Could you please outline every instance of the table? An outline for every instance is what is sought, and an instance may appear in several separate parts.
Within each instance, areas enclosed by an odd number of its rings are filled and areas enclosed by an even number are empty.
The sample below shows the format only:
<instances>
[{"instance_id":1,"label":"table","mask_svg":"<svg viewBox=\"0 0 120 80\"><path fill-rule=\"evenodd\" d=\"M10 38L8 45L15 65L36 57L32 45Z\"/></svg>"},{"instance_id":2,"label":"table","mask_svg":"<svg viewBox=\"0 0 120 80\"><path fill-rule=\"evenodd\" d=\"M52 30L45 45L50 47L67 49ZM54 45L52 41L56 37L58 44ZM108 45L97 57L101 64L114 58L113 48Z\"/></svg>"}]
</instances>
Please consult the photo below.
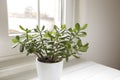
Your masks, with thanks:
<instances>
[{"instance_id":1,"label":"table","mask_svg":"<svg viewBox=\"0 0 120 80\"><path fill-rule=\"evenodd\" d=\"M71 61L72 62L66 64L64 67L63 74L61 80L120 80L120 71L106 66L90 61L80 60L76 61L75 60ZM38 80L37 77L36 79L32 79L34 80ZM72 63L74 64L69 64Z\"/></svg>"},{"instance_id":2,"label":"table","mask_svg":"<svg viewBox=\"0 0 120 80\"><path fill-rule=\"evenodd\" d=\"M120 80L120 71L106 66L93 62L88 61L86 62L80 63L76 65L73 65L75 66L68 68L70 69L66 69L66 73L63 75L62 80Z\"/></svg>"}]
</instances>

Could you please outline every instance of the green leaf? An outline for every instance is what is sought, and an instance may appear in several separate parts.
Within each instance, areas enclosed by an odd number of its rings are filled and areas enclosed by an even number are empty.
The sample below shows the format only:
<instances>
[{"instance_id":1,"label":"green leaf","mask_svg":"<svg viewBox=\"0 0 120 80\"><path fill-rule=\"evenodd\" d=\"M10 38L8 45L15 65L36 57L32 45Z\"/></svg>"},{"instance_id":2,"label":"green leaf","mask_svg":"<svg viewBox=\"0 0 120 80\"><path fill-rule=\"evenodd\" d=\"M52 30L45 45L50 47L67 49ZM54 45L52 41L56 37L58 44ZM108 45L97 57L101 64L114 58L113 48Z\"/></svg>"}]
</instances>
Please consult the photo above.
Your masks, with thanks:
<instances>
[{"instance_id":1,"label":"green leaf","mask_svg":"<svg viewBox=\"0 0 120 80\"><path fill-rule=\"evenodd\" d=\"M54 41L49 41L48 44L54 44Z\"/></svg>"},{"instance_id":2,"label":"green leaf","mask_svg":"<svg viewBox=\"0 0 120 80\"><path fill-rule=\"evenodd\" d=\"M34 29L34 32L38 32L38 30L36 29Z\"/></svg>"},{"instance_id":3,"label":"green leaf","mask_svg":"<svg viewBox=\"0 0 120 80\"><path fill-rule=\"evenodd\" d=\"M46 55L51 56L53 55L53 52L47 52L49 53Z\"/></svg>"},{"instance_id":4,"label":"green leaf","mask_svg":"<svg viewBox=\"0 0 120 80\"><path fill-rule=\"evenodd\" d=\"M35 50L31 47L29 48L28 49L28 53L33 53L34 51Z\"/></svg>"},{"instance_id":5,"label":"green leaf","mask_svg":"<svg viewBox=\"0 0 120 80\"><path fill-rule=\"evenodd\" d=\"M71 45L69 40L68 42L67 40L66 45L67 48L71 48Z\"/></svg>"},{"instance_id":6,"label":"green leaf","mask_svg":"<svg viewBox=\"0 0 120 80\"><path fill-rule=\"evenodd\" d=\"M16 38L19 42L20 37L18 36L16 36Z\"/></svg>"},{"instance_id":7,"label":"green leaf","mask_svg":"<svg viewBox=\"0 0 120 80\"><path fill-rule=\"evenodd\" d=\"M81 47L80 48L79 50L82 52L86 52L89 47L88 48L89 43L87 43Z\"/></svg>"},{"instance_id":8,"label":"green leaf","mask_svg":"<svg viewBox=\"0 0 120 80\"><path fill-rule=\"evenodd\" d=\"M66 40L62 40L58 43L64 43L64 45L67 41Z\"/></svg>"},{"instance_id":9,"label":"green leaf","mask_svg":"<svg viewBox=\"0 0 120 80\"><path fill-rule=\"evenodd\" d=\"M71 36L62 36L58 39L64 39L64 40L69 37Z\"/></svg>"},{"instance_id":10,"label":"green leaf","mask_svg":"<svg viewBox=\"0 0 120 80\"><path fill-rule=\"evenodd\" d=\"M61 55L62 54L63 56L63 52L61 51L57 51L56 54L57 52L56 56L57 54Z\"/></svg>"},{"instance_id":11,"label":"green leaf","mask_svg":"<svg viewBox=\"0 0 120 80\"><path fill-rule=\"evenodd\" d=\"M82 45L82 43L80 39L79 38L77 43L78 47L81 47Z\"/></svg>"},{"instance_id":12,"label":"green leaf","mask_svg":"<svg viewBox=\"0 0 120 80\"><path fill-rule=\"evenodd\" d=\"M21 44L20 47L20 52L23 52L24 50L24 44Z\"/></svg>"},{"instance_id":13,"label":"green leaf","mask_svg":"<svg viewBox=\"0 0 120 80\"><path fill-rule=\"evenodd\" d=\"M47 38L49 37L47 32L46 34L45 32L44 37Z\"/></svg>"},{"instance_id":14,"label":"green leaf","mask_svg":"<svg viewBox=\"0 0 120 80\"><path fill-rule=\"evenodd\" d=\"M54 29L57 30L57 26L55 25L54 24Z\"/></svg>"},{"instance_id":15,"label":"green leaf","mask_svg":"<svg viewBox=\"0 0 120 80\"><path fill-rule=\"evenodd\" d=\"M45 27L44 25L42 28L42 32L45 28Z\"/></svg>"},{"instance_id":16,"label":"green leaf","mask_svg":"<svg viewBox=\"0 0 120 80\"><path fill-rule=\"evenodd\" d=\"M83 45L84 47L88 47L89 43L85 43L87 44Z\"/></svg>"},{"instance_id":17,"label":"green leaf","mask_svg":"<svg viewBox=\"0 0 120 80\"><path fill-rule=\"evenodd\" d=\"M79 33L80 29L80 24L78 23L75 24L75 28Z\"/></svg>"},{"instance_id":18,"label":"green leaf","mask_svg":"<svg viewBox=\"0 0 120 80\"><path fill-rule=\"evenodd\" d=\"M80 58L81 57L74 54L73 56L76 58Z\"/></svg>"},{"instance_id":19,"label":"green leaf","mask_svg":"<svg viewBox=\"0 0 120 80\"><path fill-rule=\"evenodd\" d=\"M48 51L54 51L54 49L52 48L47 48Z\"/></svg>"},{"instance_id":20,"label":"green leaf","mask_svg":"<svg viewBox=\"0 0 120 80\"><path fill-rule=\"evenodd\" d=\"M26 30L20 25L19 24L19 28L24 31Z\"/></svg>"},{"instance_id":21,"label":"green leaf","mask_svg":"<svg viewBox=\"0 0 120 80\"><path fill-rule=\"evenodd\" d=\"M39 33L40 31L39 26L37 24L36 28Z\"/></svg>"},{"instance_id":22,"label":"green leaf","mask_svg":"<svg viewBox=\"0 0 120 80\"><path fill-rule=\"evenodd\" d=\"M80 29L81 30L85 30L87 28L88 24L84 24Z\"/></svg>"},{"instance_id":23,"label":"green leaf","mask_svg":"<svg viewBox=\"0 0 120 80\"><path fill-rule=\"evenodd\" d=\"M72 27L72 30L75 34L77 30L75 26L73 29Z\"/></svg>"},{"instance_id":24,"label":"green leaf","mask_svg":"<svg viewBox=\"0 0 120 80\"><path fill-rule=\"evenodd\" d=\"M59 33L58 28L55 24L54 27L54 28L57 33Z\"/></svg>"},{"instance_id":25,"label":"green leaf","mask_svg":"<svg viewBox=\"0 0 120 80\"><path fill-rule=\"evenodd\" d=\"M27 33L30 33L31 31L32 30L27 30Z\"/></svg>"},{"instance_id":26,"label":"green leaf","mask_svg":"<svg viewBox=\"0 0 120 80\"><path fill-rule=\"evenodd\" d=\"M28 32L28 28L27 27L25 31L26 31L27 34Z\"/></svg>"},{"instance_id":27,"label":"green leaf","mask_svg":"<svg viewBox=\"0 0 120 80\"><path fill-rule=\"evenodd\" d=\"M63 47L61 48L59 48L58 51L63 51L67 48Z\"/></svg>"},{"instance_id":28,"label":"green leaf","mask_svg":"<svg viewBox=\"0 0 120 80\"><path fill-rule=\"evenodd\" d=\"M18 39L14 38L13 37L12 42L15 43L19 42Z\"/></svg>"},{"instance_id":29,"label":"green leaf","mask_svg":"<svg viewBox=\"0 0 120 80\"><path fill-rule=\"evenodd\" d=\"M71 35L73 36L77 36L72 32Z\"/></svg>"},{"instance_id":30,"label":"green leaf","mask_svg":"<svg viewBox=\"0 0 120 80\"><path fill-rule=\"evenodd\" d=\"M61 25L61 29L63 30L66 29L66 25Z\"/></svg>"},{"instance_id":31,"label":"green leaf","mask_svg":"<svg viewBox=\"0 0 120 80\"><path fill-rule=\"evenodd\" d=\"M19 44L20 43L16 43L11 47L13 48L17 47Z\"/></svg>"},{"instance_id":32,"label":"green leaf","mask_svg":"<svg viewBox=\"0 0 120 80\"><path fill-rule=\"evenodd\" d=\"M80 32L82 33L78 35L81 37L84 37L88 34L85 32Z\"/></svg>"},{"instance_id":33,"label":"green leaf","mask_svg":"<svg viewBox=\"0 0 120 80\"><path fill-rule=\"evenodd\" d=\"M72 28L69 28L68 31L73 32Z\"/></svg>"},{"instance_id":34,"label":"green leaf","mask_svg":"<svg viewBox=\"0 0 120 80\"><path fill-rule=\"evenodd\" d=\"M52 34L52 32L49 32L47 33L50 38L55 38Z\"/></svg>"}]
</instances>

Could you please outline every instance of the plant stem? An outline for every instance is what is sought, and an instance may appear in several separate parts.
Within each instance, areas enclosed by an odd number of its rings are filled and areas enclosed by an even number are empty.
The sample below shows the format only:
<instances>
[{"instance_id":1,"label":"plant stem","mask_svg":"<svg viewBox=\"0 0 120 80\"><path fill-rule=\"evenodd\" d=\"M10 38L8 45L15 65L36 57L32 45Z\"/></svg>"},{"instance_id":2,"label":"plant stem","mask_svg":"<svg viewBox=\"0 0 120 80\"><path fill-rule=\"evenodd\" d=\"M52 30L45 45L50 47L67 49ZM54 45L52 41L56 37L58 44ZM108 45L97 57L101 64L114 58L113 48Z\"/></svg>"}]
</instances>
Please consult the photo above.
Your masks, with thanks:
<instances>
[{"instance_id":1,"label":"plant stem","mask_svg":"<svg viewBox=\"0 0 120 80\"><path fill-rule=\"evenodd\" d=\"M43 58L44 57L41 53L37 53Z\"/></svg>"},{"instance_id":2,"label":"plant stem","mask_svg":"<svg viewBox=\"0 0 120 80\"><path fill-rule=\"evenodd\" d=\"M39 58L41 58L37 53L33 53Z\"/></svg>"}]
</instances>

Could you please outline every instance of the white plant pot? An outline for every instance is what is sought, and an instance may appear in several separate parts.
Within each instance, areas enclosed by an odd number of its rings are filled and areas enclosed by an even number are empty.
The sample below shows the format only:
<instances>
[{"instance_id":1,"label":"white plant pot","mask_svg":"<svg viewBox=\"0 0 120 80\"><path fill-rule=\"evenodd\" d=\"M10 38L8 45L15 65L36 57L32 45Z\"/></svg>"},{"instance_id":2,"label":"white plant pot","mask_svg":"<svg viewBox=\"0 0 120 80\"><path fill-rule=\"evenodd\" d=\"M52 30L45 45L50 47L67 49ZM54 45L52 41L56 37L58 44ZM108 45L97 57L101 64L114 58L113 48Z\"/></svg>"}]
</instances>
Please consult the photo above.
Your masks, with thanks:
<instances>
[{"instance_id":1,"label":"white plant pot","mask_svg":"<svg viewBox=\"0 0 120 80\"><path fill-rule=\"evenodd\" d=\"M60 80L63 68L63 61L55 63L46 63L38 61L36 57L36 61L37 71L38 77L39 79L37 80Z\"/></svg>"}]
</instances>

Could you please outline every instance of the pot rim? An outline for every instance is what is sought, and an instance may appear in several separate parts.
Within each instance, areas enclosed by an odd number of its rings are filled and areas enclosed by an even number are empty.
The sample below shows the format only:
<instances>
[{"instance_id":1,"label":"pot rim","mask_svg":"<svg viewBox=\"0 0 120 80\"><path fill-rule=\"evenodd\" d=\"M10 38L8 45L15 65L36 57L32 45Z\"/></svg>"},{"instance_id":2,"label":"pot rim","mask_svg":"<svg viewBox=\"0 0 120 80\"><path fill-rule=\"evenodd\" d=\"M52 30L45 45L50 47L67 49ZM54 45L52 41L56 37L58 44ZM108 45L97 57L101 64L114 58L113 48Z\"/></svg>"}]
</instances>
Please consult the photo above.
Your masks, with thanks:
<instances>
[{"instance_id":1,"label":"pot rim","mask_svg":"<svg viewBox=\"0 0 120 80\"><path fill-rule=\"evenodd\" d=\"M46 64L54 64L63 63L63 60L62 60L58 62L52 62L54 63L50 62L52 63L47 62L43 62L38 60L38 57L36 57L36 62Z\"/></svg>"}]
</instances>

